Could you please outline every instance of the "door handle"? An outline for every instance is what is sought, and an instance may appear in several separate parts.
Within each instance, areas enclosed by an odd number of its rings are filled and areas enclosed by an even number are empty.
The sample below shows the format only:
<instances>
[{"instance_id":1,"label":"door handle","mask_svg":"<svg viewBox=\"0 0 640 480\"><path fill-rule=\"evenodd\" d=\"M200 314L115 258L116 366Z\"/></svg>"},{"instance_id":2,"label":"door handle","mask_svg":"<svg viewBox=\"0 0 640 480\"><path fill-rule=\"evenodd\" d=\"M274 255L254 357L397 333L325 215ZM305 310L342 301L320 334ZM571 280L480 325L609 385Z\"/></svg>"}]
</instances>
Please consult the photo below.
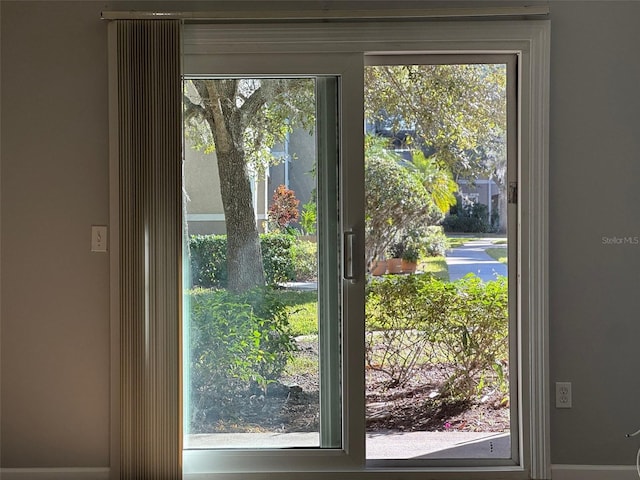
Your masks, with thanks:
<instances>
[{"instance_id":1,"label":"door handle","mask_svg":"<svg viewBox=\"0 0 640 480\"><path fill-rule=\"evenodd\" d=\"M355 233L351 231L346 231L343 236L343 278L346 280L355 281L354 256L353 258L354 251Z\"/></svg>"}]
</instances>

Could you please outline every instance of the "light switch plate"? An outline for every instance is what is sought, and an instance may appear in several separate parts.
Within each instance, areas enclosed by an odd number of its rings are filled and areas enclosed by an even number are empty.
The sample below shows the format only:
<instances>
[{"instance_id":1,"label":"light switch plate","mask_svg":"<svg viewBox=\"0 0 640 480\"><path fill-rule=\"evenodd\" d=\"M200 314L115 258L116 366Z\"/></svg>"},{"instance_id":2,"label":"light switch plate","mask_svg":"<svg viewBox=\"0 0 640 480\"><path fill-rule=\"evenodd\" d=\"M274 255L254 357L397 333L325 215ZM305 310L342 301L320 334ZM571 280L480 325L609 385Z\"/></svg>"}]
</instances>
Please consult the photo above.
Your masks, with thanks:
<instances>
[{"instance_id":1,"label":"light switch plate","mask_svg":"<svg viewBox=\"0 0 640 480\"><path fill-rule=\"evenodd\" d=\"M107 226L97 226L93 225L91 232L91 252L107 252Z\"/></svg>"}]
</instances>

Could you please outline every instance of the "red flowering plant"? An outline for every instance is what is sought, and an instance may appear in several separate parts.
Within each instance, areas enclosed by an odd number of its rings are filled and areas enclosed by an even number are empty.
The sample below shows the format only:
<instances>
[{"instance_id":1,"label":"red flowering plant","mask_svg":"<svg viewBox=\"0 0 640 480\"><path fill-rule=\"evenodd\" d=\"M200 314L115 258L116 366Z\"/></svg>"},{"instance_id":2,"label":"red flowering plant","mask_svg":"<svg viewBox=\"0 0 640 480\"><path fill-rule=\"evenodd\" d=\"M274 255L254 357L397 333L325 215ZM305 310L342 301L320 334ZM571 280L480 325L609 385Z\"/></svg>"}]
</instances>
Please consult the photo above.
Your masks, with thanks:
<instances>
[{"instance_id":1,"label":"red flowering plant","mask_svg":"<svg viewBox=\"0 0 640 480\"><path fill-rule=\"evenodd\" d=\"M276 229L282 231L290 231L292 223L296 223L299 218L299 212L298 208L300 201L295 196L295 192L284 185L279 185L273 195L272 200L268 212L269 223Z\"/></svg>"}]
</instances>

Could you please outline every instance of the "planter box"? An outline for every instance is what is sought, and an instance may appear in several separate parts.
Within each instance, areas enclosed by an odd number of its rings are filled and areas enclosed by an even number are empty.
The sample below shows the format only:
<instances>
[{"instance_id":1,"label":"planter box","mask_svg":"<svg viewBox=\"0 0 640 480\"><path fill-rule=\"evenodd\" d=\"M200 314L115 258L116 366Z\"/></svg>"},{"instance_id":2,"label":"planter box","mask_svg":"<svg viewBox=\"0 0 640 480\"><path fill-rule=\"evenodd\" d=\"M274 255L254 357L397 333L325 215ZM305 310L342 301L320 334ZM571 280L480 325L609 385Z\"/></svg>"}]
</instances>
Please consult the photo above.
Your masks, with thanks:
<instances>
[{"instance_id":1,"label":"planter box","mask_svg":"<svg viewBox=\"0 0 640 480\"><path fill-rule=\"evenodd\" d=\"M402 260L399 258L393 258L387 260L387 269L388 273L393 274L397 274L402 273Z\"/></svg>"},{"instance_id":2,"label":"planter box","mask_svg":"<svg viewBox=\"0 0 640 480\"><path fill-rule=\"evenodd\" d=\"M385 260L380 260L373 262L372 267L370 273L375 276L380 276L385 274L387 269L387 261Z\"/></svg>"},{"instance_id":3,"label":"planter box","mask_svg":"<svg viewBox=\"0 0 640 480\"><path fill-rule=\"evenodd\" d=\"M405 260L401 260L401 265L402 273L415 273L417 269L417 262L413 262Z\"/></svg>"}]
</instances>

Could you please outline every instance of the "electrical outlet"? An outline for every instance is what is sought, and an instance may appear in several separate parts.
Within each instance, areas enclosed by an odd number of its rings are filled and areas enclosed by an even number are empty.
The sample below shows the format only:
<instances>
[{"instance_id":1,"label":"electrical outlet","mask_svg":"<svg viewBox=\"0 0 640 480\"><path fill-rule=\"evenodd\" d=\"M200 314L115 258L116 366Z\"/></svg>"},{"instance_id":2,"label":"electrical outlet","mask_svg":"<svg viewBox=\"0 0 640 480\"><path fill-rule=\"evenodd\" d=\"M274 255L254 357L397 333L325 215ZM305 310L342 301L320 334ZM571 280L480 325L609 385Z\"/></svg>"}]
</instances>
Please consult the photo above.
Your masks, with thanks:
<instances>
[{"instance_id":1,"label":"electrical outlet","mask_svg":"<svg viewBox=\"0 0 640 480\"><path fill-rule=\"evenodd\" d=\"M556 388L556 408L572 408L572 386L570 382L556 382L555 386Z\"/></svg>"}]
</instances>

